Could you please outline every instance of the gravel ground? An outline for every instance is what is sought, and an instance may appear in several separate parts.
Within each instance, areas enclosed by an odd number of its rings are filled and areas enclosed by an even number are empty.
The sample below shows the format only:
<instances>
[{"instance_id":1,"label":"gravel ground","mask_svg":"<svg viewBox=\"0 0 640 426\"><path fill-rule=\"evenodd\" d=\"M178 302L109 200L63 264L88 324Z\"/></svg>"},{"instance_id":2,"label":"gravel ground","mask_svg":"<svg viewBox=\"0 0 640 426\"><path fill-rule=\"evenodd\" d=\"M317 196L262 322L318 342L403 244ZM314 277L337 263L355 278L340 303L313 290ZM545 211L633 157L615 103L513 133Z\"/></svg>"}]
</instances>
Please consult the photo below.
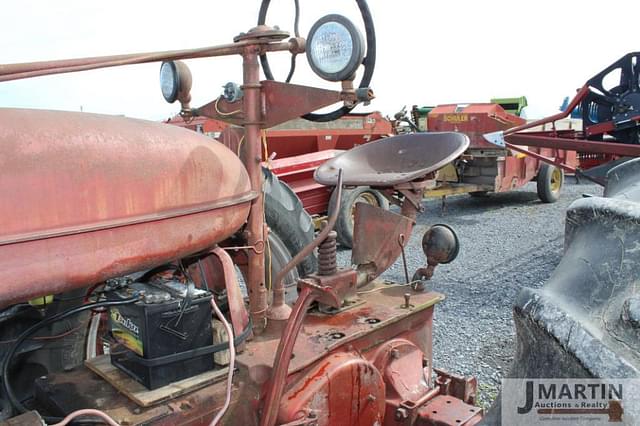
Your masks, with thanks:
<instances>
[{"instance_id":1,"label":"gravel ground","mask_svg":"<svg viewBox=\"0 0 640 426\"><path fill-rule=\"evenodd\" d=\"M407 261L410 275L424 263L424 257L420 245L422 235L431 224L440 223L451 225L459 236L461 247L459 256L453 263L439 266L429 284L431 289L445 294L446 299L436 307L434 323L434 367L460 374L477 376L479 383L479 405L487 409L498 394L501 376L508 372L514 354L515 336L511 305L521 287L541 287L547 280L559 262L563 243L565 211L572 201L581 197L583 193L602 195L602 190L597 185L576 183L574 179L567 178L561 199L553 204L544 204L537 198L535 182L515 191L476 198L465 195L447 197L446 211L442 212L440 199L425 201L426 210L419 217L407 250ZM404 273L400 259L381 277L398 282L404 282ZM349 264L351 252L343 249L338 255L340 264Z\"/></svg>"}]
</instances>

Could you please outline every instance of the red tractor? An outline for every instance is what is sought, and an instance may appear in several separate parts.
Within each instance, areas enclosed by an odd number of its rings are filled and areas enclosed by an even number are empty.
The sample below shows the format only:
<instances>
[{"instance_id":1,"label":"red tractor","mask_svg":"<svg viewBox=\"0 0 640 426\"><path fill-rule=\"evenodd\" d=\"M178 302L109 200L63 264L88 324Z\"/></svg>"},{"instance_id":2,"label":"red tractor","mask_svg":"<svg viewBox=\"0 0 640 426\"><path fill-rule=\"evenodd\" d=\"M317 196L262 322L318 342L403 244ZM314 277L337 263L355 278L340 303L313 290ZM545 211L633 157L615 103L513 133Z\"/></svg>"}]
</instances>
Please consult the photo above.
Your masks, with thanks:
<instances>
[{"instance_id":1,"label":"red tractor","mask_svg":"<svg viewBox=\"0 0 640 426\"><path fill-rule=\"evenodd\" d=\"M404 252L425 188L433 184L436 170L462 153L469 141L461 134L402 136L366 144L322 165L315 173L319 183L338 188L335 199L340 204L343 186L370 186L400 206L401 215L363 203L355 209L353 267L336 265L336 209L317 236L294 233L307 220L296 207L295 193L281 201L283 209L274 215L284 226L269 226L269 183L262 168L263 131L301 116L318 123L336 120L373 96L369 86L375 63L375 29L366 1L357 0L366 27L366 43L352 22L340 15L328 15L316 22L306 40L265 24L269 1L262 2L258 26L234 38L233 43L199 49L1 66L0 81L159 60L162 94L168 102L180 101L182 117L207 117L241 126L241 149L232 150L199 134L178 127L125 118L66 112L5 109L0 114L0 139L4 153L0 193L12 203L3 203L0 257L5 279L0 287L4 340L9 342L2 361L2 416L18 423L67 421L88 416L113 424L391 424L448 419L449 424L475 424L483 412L474 406L476 381L431 370L431 332L434 307L444 296L425 289L420 279L410 285L387 285L377 278ZM243 80L211 103L194 109L190 104L191 73L181 59L239 54L243 60ZM280 51L306 56L315 72L326 80L342 82L339 92L273 81L265 55ZM453 261L458 251L457 238L450 228L439 224L425 234L424 247L429 259L420 274L427 279L438 264ZM309 112L337 103L343 105L327 115ZM362 81L354 85L355 72L363 67ZM85 339L92 357L83 363ZM259 80L260 62L268 80ZM437 138L437 150L425 150Z\"/></svg>"},{"instance_id":2,"label":"red tractor","mask_svg":"<svg viewBox=\"0 0 640 426\"><path fill-rule=\"evenodd\" d=\"M127 425L227 424L232 425L474 425L482 420L482 410L474 406L477 381L432 368L433 309L445 297L425 285L438 264L454 261L459 249L455 232L444 224L431 226L421 240L427 261L410 282L390 284L377 278L403 253L419 211L424 190L435 185L436 171L462 154L470 144L462 133L430 133L403 135L359 146L321 165L314 175L319 183L336 187L339 201L343 186L371 186L399 206L399 214L359 202L355 208L352 266L336 265L335 211L319 233L298 251L282 251L284 264L276 269L270 262L281 239L265 220L266 185L261 165L262 130L301 116L316 121L335 120L372 96L369 86L375 63L375 31L366 1L356 0L366 27L366 45L353 24L341 15L327 15L316 22L306 39L265 24L269 1L264 0L256 27L235 37L233 43L204 48L0 66L0 81L146 62L160 62L161 92L168 102L180 101L182 115L222 119L244 128L244 148L240 154L197 133L159 123L102 115L40 110L1 109L0 114L0 186L2 227L0 233L0 307L2 371L1 416L10 424L32 425L98 422ZM553 370L579 377L600 377L611 369L627 378L638 367L628 351L638 350L633 338L638 315L634 292L638 251L635 244L619 246L619 239L606 239L603 254L584 249L585 230L606 234L613 225L632 244L638 239L637 221L629 209L609 213L617 201L639 198L630 187L636 169L619 170L599 210L587 200L574 212L569 229L565 271L541 294L531 290L515 303L520 346L513 373L532 378ZM190 106L190 74L182 59L235 55L243 59L243 83L206 106ZM277 52L305 54L316 74L342 84L339 92L273 81L266 55ZM588 329L629 341L624 352L608 340L595 340ZM580 275L587 263L594 272L618 279L610 292L600 275ZM563 313L585 313L599 312L592 325ZM328 114L308 113L337 103L343 106ZM622 275L608 267L621 252ZM314 272L299 272L303 261L311 259ZM362 67L363 79L355 86L353 76ZM602 298L581 290L584 286L598 290ZM260 61L268 80L259 80ZM487 419L501 415L498 407Z\"/></svg>"}]
</instances>

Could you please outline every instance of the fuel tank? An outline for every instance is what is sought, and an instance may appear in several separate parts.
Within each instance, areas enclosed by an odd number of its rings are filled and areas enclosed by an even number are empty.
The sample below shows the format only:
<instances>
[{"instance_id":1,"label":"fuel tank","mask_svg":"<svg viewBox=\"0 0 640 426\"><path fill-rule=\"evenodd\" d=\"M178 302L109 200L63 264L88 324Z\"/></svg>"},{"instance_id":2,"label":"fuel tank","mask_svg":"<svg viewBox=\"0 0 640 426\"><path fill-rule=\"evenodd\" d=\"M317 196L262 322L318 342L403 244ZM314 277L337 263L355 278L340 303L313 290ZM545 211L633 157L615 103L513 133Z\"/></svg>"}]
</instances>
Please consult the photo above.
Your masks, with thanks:
<instances>
[{"instance_id":1,"label":"fuel tank","mask_svg":"<svg viewBox=\"0 0 640 426\"><path fill-rule=\"evenodd\" d=\"M90 285L109 278L152 267L203 250L232 235L246 220L251 202L257 195L252 191L246 170L234 153L222 145L194 132L174 126L123 117L56 111L13 109L0 109L0 272L0 307L35 297Z\"/></svg>"}]
</instances>

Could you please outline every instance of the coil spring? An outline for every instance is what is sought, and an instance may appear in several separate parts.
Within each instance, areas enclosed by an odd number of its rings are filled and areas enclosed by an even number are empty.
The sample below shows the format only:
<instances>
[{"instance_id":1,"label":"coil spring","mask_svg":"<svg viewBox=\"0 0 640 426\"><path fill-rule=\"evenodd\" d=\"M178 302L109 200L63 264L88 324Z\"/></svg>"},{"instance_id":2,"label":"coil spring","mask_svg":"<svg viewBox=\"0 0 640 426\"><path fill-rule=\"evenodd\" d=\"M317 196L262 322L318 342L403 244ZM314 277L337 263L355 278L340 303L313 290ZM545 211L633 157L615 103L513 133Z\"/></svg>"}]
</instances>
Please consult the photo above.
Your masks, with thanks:
<instances>
[{"instance_id":1,"label":"coil spring","mask_svg":"<svg viewBox=\"0 0 640 426\"><path fill-rule=\"evenodd\" d=\"M318 246L318 275L331 275L337 273L337 234L335 231L331 231L323 242Z\"/></svg>"}]
</instances>

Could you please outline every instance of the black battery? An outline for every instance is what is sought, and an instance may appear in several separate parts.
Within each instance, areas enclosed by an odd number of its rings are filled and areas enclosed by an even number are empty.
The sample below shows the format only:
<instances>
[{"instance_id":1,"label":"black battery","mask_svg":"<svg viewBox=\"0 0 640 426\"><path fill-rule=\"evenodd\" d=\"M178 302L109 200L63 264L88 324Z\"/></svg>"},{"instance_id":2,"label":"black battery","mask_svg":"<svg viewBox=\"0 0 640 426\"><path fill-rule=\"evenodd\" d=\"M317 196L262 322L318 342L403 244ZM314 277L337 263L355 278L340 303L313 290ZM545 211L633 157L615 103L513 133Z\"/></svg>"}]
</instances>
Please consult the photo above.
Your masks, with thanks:
<instances>
[{"instance_id":1,"label":"black battery","mask_svg":"<svg viewBox=\"0 0 640 426\"><path fill-rule=\"evenodd\" d=\"M155 281L151 283L133 283L124 288L107 293L108 300L118 300L140 295L142 300L133 304L110 307L110 331L117 344L112 347L110 357L113 365L150 389L155 389L176 381L182 380L213 369L214 361L211 349L213 345L211 296L210 292L197 288L191 283L184 284L178 281Z\"/></svg>"}]
</instances>

